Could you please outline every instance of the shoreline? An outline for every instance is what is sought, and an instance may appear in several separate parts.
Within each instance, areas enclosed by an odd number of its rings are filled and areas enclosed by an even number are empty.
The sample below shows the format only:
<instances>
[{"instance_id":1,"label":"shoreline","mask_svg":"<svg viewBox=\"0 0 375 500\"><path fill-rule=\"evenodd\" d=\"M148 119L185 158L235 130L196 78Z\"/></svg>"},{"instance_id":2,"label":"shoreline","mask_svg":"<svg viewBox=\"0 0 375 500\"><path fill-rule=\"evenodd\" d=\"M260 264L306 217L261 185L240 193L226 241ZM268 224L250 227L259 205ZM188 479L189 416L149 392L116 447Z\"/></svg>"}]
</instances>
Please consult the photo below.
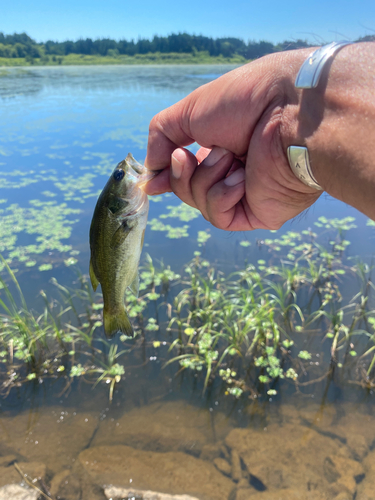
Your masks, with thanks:
<instances>
[{"instance_id":1,"label":"shoreline","mask_svg":"<svg viewBox=\"0 0 375 500\"><path fill-rule=\"evenodd\" d=\"M67 56L59 56L54 58L36 58L31 60L26 58L6 58L0 57L0 68L25 67L65 66L105 66L112 65L121 66L125 65L129 66L140 65L191 65L240 64L245 64L250 61L241 56L227 57L220 56L214 57L205 55L181 54L174 53L166 54L156 53L142 55L117 57L107 56L91 56L79 54L70 54Z\"/></svg>"}]
</instances>

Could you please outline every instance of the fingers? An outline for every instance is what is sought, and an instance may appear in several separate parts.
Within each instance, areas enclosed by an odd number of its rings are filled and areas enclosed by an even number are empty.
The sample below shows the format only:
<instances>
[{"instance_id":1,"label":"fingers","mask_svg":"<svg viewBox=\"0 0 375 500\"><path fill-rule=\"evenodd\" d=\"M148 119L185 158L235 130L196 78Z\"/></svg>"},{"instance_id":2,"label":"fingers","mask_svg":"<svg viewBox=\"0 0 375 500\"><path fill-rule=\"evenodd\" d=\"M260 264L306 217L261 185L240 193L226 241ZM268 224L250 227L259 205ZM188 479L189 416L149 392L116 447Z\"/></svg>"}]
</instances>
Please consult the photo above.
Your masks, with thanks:
<instances>
[{"instance_id":1,"label":"fingers","mask_svg":"<svg viewBox=\"0 0 375 500\"><path fill-rule=\"evenodd\" d=\"M208 216L208 220L215 226L223 230L234 231L248 230L252 229L249 223L249 209L245 200L245 169L241 167L236 170L223 180L213 185L207 194L206 208Z\"/></svg>"},{"instance_id":2,"label":"fingers","mask_svg":"<svg viewBox=\"0 0 375 500\"><path fill-rule=\"evenodd\" d=\"M147 154L145 162L145 166L151 170L157 170L165 168L170 164L170 159L173 152L177 147L183 147L192 144L195 140L190 136L188 122L184 117L186 116L184 109L188 100L194 102L194 92L181 101L157 114L151 121L149 128L149 132Z\"/></svg>"},{"instance_id":3,"label":"fingers","mask_svg":"<svg viewBox=\"0 0 375 500\"><path fill-rule=\"evenodd\" d=\"M174 151L171 157L170 180L170 184L173 191L182 201L191 206L197 208L192 194L190 182L198 164L196 157L190 151L180 148Z\"/></svg>"},{"instance_id":4,"label":"fingers","mask_svg":"<svg viewBox=\"0 0 375 500\"><path fill-rule=\"evenodd\" d=\"M202 147L197 151L196 156L198 163L201 163L208 155L211 151L211 149Z\"/></svg>"},{"instance_id":5,"label":"fingers","mask_svg":"<svg viewBox=\"0 0 375 500\"><path fill-rule=\"evenodd\" d=\"M169 168L166 168L158 173L158 174L147 182L142 188L144 192L148 195L156 195L171 191L170 180Z\"/></svg>"},{"instance_id":6,"label":"fingers","mask_svg":"<svg viewBox=\"0 0 375 500\"><path fill-rule=\"evenodd\" d=\"M197 158L189 151L179 148L174 151L171 158L170 180L170 184L173 191L180 199L189 205L199 209L205 218L209 218L206 207L207 197L207 193L215 183L224 178L230 169L233 161L233 154L222 148L213 148L206 158L198 165Z\"/></svg>"},{"instance_id":7,"label":"fingers","mask_svg":"<svg viewBox=\"0 0 375 500\"><path fill-rule=\"evenodd\" d=\"M195 170L189 184L191 195L197 208L201 211L204 217L208 220L210 220L207 208L208 199L207 198L209 190L218 182L224 179L227 175L233 164L233 153L223 148L214 147L211 151Z\"/></svg>"},{"instance_id":8,"label":"fingers","mask_svg":"<svg viewBox=\"0 0 375 500\"><path fill-rule=\"evenodd\" d=\"M173 152L170 173L170 185L175 194L183 201L189 205L199 209L205 218L218 228L229 230L251 230L248 219L249 211L245 199L245 171L243 163L234 159L233 153L222 148L214 147L199 165L195 156L187 150L178 149ZM206 154L208 150L200 151L201 157Z\"/></svg>"},{"instance_id":9,"label":"fingers","mask_svg":"<svg viewBox=\"0 0 375 500\"><path fill-rule=\"evenodd\" d=\"M218 146L231 150L238 157L246 154L252 131L268 102L274 98L268 90L272 80L264 77L265 70L262 64L255 62L227 73L219 78L197 89L179 102L156 115L150 122L147 155L145 165L152 170L158 170L169 166L172 153L177 147L185 147L195 142L206 148Z\"/></svg>"}]
</instances>

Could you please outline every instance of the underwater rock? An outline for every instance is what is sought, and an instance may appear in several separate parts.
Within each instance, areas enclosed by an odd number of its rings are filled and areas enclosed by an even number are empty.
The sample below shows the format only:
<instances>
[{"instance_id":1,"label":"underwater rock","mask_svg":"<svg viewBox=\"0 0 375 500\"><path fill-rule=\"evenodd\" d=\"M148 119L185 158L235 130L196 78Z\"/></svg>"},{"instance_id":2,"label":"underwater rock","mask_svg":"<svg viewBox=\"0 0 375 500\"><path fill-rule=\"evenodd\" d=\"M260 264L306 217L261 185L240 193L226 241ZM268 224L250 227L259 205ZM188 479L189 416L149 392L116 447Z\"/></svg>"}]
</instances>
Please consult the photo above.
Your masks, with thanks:
<instances>
[{"instance_id":1,"label":"underwater rock","mask_svg":"<svg viewBox=\"0 0 375 500\"><path fill-rule=\"evenodd\" d=\"M324 475L328 482L331 483L336 482L341 476L341 475L337 470L334 463L333 462L330 457L326 457L324 461L323 468Z\"/></svg>"},{"instance_id":2,"label":"underwater rock","mask_svg":"<svg viewBox=\"0 0 375 500\"><path fill-rule=\"evenodd\" d=\"M354 495L357 487L357 483L361 481L365 476L365 472L363 466L359 462L340 456L328 456L324 461L323 471L329 483L336 482L342 485Z\"/></svg>"},{"instance_id":3,"label":"underwater rock","mask_svg":"<svg viewBox=\"0 0 375 500\"><path fill-rule=\"evenodd\" d=\"M367 455L375 443L375 419L373 416L355 411L354 408L352 412L349 407L345 407L346 413L339 421L336 427L335 432L343 437L350 452L350 458L357 460L363 460Z\"/></svg>"},{"instance_id":4,"label":"underwater rock","mask_svg":"<svg viewBox=\"0 0 375 500\"><path fill-rule=\"evenodd\" d=\"M151 491L147 491L131 489L119 488L112 486L104 489L105 494L108 500L122 500L125 498L133 498L145 500L199 500L195 497L193 497L186 495L172 495Z\"/></svg>"},{"instance_id":5,"label":"underwater rock","mask_svg":"<svg viewBox=\"0 0 375 500\"><path fill-rule=\"evenodd\" d=\"M215 458L213 462L215 466L219 471L227 476L231 476L231 466L225 459L221 458Z\"/></svg>"},{"instance_id":6,"label":"underwater rock","mask_svg":"<svg viewBox=\"0 0 375 500\"><path fill-rule=\"evenodd\" d=\"M228 462L231 460L230 450L228 450L228 447L224 444L223 443L220 447L220 451L221 453Z\"/></svg>"},{"instance_id":7,"label":"underwater rock","mask_svg":"<svg viewBox=\"0 0 375 500\"><path fill-rule=\"evenodd\" d=\"M241 461L238 453L235 449L231 449L231 476L233 481L238 482L242 479Z\"/></svg>"},{"instance_id":8,"label":"underwater rock","mask_svg":"<svg viewBox=\"0 0 375 500\"><path fill-rule=\"evenodd\" d=\"M133 449L127 446L118 445L116 446L101 446L89 448L80 453L78 459L83 468L89 473L92 481L99 486L110 485L127 488L131 487L138 490L148 490L162 492L174 495L186 495L197 496L201 500L227 500L233 489L233 482L224 476L210 463L181 452L174 452L160 453Z\"/></svg>"},{"instance_id":9,"label":"underwater rock","mask_svg":"<svg viewBox=\"0 0 375 500\"><path fill-rule=\"evenodd\" d=\"M322 406L315 404L311 404L300 409L288 404L281 407L282 420L286 423L292 423L310 428L325 436L347 445L348 457L357 460L362 460L367 454L372 444L375 443L375 418L365 413L358 412L358 408L351 405L341 405L339 409L333 405Z\"/></svg>"},{"instance_id":10,"label":"underwater rock","mask_svg":"<svg viewBox=\"0 0 375 500\"><path fill-rule=\"evenodd\" d=\"M235 500L334 500L323 495L315 492L304 492L299 490L283 489L276 491L269 492L265 493L256 492L255 490L237 489Z\"/></svg>"},{"instance_id":11,"label":"underwater rock","mask_svg":"<svg viewBox=\"0 0 375 500\"><path fill-rule=\"evenodd\" d=\"M81 498L81 487L79 478L69 470L64 470L54 476L51 483L50 493L54 498L58 498L60 500L68 500Z\"/></svg>"},{"instance_id":12,"label":"underwater rock","mask_svg":"<svg viewBox=\"0 0 375 500\"><path fill-rule=\"evenodd\" d=\"M46 463L51 471L55 473L70 467L80 451L88 445L98 424L98 415L71 410L67 411L60 407L51 407L44 413L32 415L34 419L30 419L30 414L26 412L10 417L2 417L2 431L0 435L0 446L4 441L8 446L11 442L14 452L26 457L31 461L36 461Z\"/></svg>"},{"instance_id":13,"label":"underwater rock","mask_svg":"<svg viewBox=\"0 0 375 500\"><path fill-rule=\"evenodd\" d=\"M253 499L256 492L255 490L247 488L239 488L241 489L237 489L236 493L235 500L244 500Z\"/></svg>"},{"instance_id":14,"label":"underwater rock","mask_svg":"<svg viewBox=\"0 0 375 500\"><path fill-rule=\"evenodd\" d=\"M22 472L22 473L27 475L28 479L35 482L39 479L45 478L46 474L46 467L44 463L38 462L17 462L17 464ZM5 486L5 485L21 483L22 481L22 477L13 465L9 465L8 467L0 467L0 486Z\"/></svg>"},{"instance_id":15,"label":"underwater rock","mask_svg":"<svg viewBox=\"0 0 375 500\"><path fill-rule=\"evenodd\" d=\"M0 488L0 500L37 500L39 495L39 494L36 490L32 490L21 486L17 484L9 484Z\"/></svg>"},{"instance_id":16,"label":"underwater rock","mask_svg":"<svg viewBox=\"0 0 375 500\"><path fill-rule=\"evenodd\" d=\"M354 459L359 460L363 460L369 451L369 442L362 434L354 433L347 435L347 444L349 448Z\"/></svg>"},{"instance_id":17,"label":"underwater rock","mask_svg":"<svg viewBox=\"0 0 375 500\"><path fill-rule=\"evenodd\" d=\"M373 500L375 496L375 451L371 451L366 457L363 462L364 469L366 474L363 480L358 485L357 491L356 500Z\"/></svg>"},{"instance_id":18,"label":"underwater rock","mask_svg":"<svg viewBox=\"0 0 375 500\"><path fill-rule=\"evenodd\" d=\"M242 477L237 484L237 488L236 493L235 500L245 500L254 495L258 493L257 492L250 484L247 478Z\"/></svg>"},{"instance_id":19,"label":"underwater rock","mask_svg":"<svg viewBox=\"0 0 375 500\"><path fill-rule=\"evenodd\" d=\"M326 491L330 483L323 476L323 463L328 454L331 457L339 454L341 449L344 445L337 440L328 438L313 430L301 425L287 423L281 427L277 424L272 424L264 429L244 429L238 428L231 431L225 439L226 445L232 450L236 450L246 467L250 475L250 482L254 488L260 492L267 488L267 495L276 490L287 489L301 492L305 491L314 493L317 498Z\"/></svg>"},{"instance_id":20,"label":"underwater rock","mask_svg":"<svg viewBox=\"0 0 375 500\"><path fill-rule=\"evenodd\" d=\"M349 492L342 492L340 493L334 497L334 500L351 500L353 499L353 495Z\"/></svg>"},{"instance_id":21,"label":"underwater rock","mask_svg":"<svg viewBox=\"0 0 375 500\"><path fill-rule=\"evenodd\" d=\"M375 477L370 477L372 478L365 478L365 480L360 484L358 486L356 497L355 496L356 500L374 500L375 490Z\"/></svg>"},{"instance_id":22,"label":"underwater rock","mask_svg":"<svg viewBox=\"0 0 375 500\"><path fill-rule=\"evenodd\" d=\"M0 467L7 467L11 465L15 462L17 461L17 456L13 454L8 454L10 455L1 456L0 459Z\"/></svg>"},{"instance_id":23,"label":"underwater rock","mask_svg":"<svg viewBox=\"0 0 375 500\"><path fill-rule=\"evenodd\" d=\"M209 444L202 446L202 450L199 458L203 460L213 461L215 458L219 458L221 454L220 445L214 444L215 445Z\"/></svg>"},{"instance_id":24,"label":"underwater rock","mask_svg":"<svg viewBox=\"0 0 375 500\"><path fill-rule=\"evenodd\" d=\"M81 496L76 497L72 500L80 499L78 500L106 500L103 487L95 484L91 476L87 470L82 466L79 460L76 460L71 470L72 474L79 479L81 491Z\"/></svg>"},{"instance_id":25,"label":"underwater rock","mask_svg":"<svg viewBox=\"0 0 375 500\"><path fill-rule=\"evenodd\" d=\"M160 452L175 451L182 451L190 454L199 457L205 445L214 443L215 439L222 439L231 428L228 424L228 419L223 413L216 411L212 412L194 407L183 402L171 402L162 404L156 403L129 411L116 421L103 420L92 442L92 446L122 444L133 448Z\"/></svg>"}]
</instances>

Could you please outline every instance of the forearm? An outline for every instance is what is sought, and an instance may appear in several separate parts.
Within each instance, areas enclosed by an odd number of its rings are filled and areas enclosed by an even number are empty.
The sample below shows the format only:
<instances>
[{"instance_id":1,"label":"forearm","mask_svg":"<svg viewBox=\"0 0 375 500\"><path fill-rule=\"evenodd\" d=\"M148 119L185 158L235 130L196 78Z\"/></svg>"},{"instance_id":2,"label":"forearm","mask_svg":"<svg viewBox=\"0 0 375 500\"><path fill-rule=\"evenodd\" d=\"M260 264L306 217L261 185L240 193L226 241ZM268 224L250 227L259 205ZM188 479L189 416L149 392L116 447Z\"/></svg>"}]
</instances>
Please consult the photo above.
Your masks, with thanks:
<instances>
[{"instance_id":1,"label":"forearm","mask_svg":"<svg viewBox=\"0 0 375 500\"><path fill-rule=\"evenodd\" d=\"M300 145L308 147L313 174L324 190L334 197L353 206L370 217L375 219L375 203L374 199L375 187L375 44L370 42L346 46L335 55L331 65L325 68L319 87L302 91L291 88L288 79L286 84L288 99L283 111L280 129L284 152L291 145ZM298 56L290 65L290 72L293 76L298 71L301 62Z\"/></svg>"}]
</instances>

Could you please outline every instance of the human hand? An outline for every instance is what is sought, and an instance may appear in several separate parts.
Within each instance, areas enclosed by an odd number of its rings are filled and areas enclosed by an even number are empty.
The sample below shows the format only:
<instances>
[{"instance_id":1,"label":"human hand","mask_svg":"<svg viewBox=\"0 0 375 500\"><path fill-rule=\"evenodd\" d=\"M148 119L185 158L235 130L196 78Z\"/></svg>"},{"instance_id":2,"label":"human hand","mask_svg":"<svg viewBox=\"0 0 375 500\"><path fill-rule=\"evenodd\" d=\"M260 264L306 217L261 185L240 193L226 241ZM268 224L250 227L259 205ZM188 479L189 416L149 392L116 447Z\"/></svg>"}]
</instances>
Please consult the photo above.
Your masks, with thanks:
<instances>
[{"instance_id":1,"label":"human hand","mask_svg":"<svg viewBox=\"0 0 375 500\"><path fill-rule=\"evenodd\" d=\"M241 67L197 89L180 102L156 115L151 122L150 127L146 167L152 170L164 170L144 187L147 194L159 194L171 190L184 202L199 209L205 218L218 228L233 231L258 229L277 229L315 202L320 192L301 183L294 175L290 169L280 131L283 126L283 112L288 105L298 102L298 92L294 87L294 80L299 68L312 49L271 55ZM195 156L183 147L196 142L202 147Z\"/></svg>"}]
</instances>

